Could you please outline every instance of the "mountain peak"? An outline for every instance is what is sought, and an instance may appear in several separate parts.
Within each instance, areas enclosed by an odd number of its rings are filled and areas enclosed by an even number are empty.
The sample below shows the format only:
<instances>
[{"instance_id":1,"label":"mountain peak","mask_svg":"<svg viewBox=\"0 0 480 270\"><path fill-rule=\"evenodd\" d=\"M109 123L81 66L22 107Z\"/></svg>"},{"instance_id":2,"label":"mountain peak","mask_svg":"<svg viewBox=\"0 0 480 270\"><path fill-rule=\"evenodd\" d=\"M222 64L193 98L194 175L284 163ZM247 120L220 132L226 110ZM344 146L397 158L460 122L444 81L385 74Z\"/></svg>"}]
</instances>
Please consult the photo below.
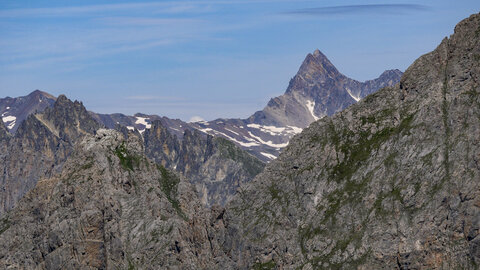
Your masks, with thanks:
<instances>
[{"instance_id":1,"label":"mountain peak","mask_svg":"<svg viewBox=\"0 0 480 270\"><path fill-rule=\"evenodd\" d=\"M28 96L32 97L36 97L43 96L50 99L56 100L56 97L46 92L36 89L37 90L35 90L28 95Z\"/></svg>"},{"instance_id":2,"label":"mountain peak","mask_svg":"<svg viewBox=\"0 0 480 270\"><path fill-rule=\"evenodd\" d=\"M398 69L393 69L389 70L385 70L380 76L380 78L384 77L393 76L398 76L400 77L404 74Z\"/></svg>"},{"instance_id":3,"label":"mountain peak","mask_svg":"<svg viewBox=\"0 0 480 270\"><path fill-rule=\"evenodd\" d=\"M57 99L57 103L69 102L70 101L64 94L60 94L62 95L59 95Z\"/></svg>"},{"instance_id":4,"label":"mountain peak","mask_svg":"<svg viewBox=\"0 0 480 270\"><path fill-rule=\"evenodd\" d=\"M83 105L82 102L76 101L73 102L64 95L59 95L53 107L46 109L39 117L46 121L50 122L55 129L57 130L60 137L67 141L75 141L79 137L86 133L92 134L101 127L99 123L94 120Z\"/></svg>"},{"instance_id":5,"label":"mountain peak","mask_svg":"<svg viewBox=\"0 0 480 270\"><path fill-rule=\"evenodd\" d=\"M320 83L325 83L329 79L336 80L341 77L344 77L329 60L320 50L316 49L313 53L309 53L305 58L296 75L290 82L288 87L286 93L297 92L305 92L305 89L309 88L309 85Z\"/></svg>"},{"instance_id":6,"label":"mountain peak","mask_svg":"<svg viewBox=\"0 0 480 270\"><path fill-rule=\"evenodd\" d=\"M323 61L325 63L329 63L327 64L333 65L329 60L326 55L322 53L319 49L316 49L311 55L318 61Z\"/></svg>"},{"instance_id":7,"label":"mountain peak","mask_svg":"<svg viewBox=\"0 0 480 270\"><path fill-rule=\"evenodd\" d=\"M304 79L310 78L311 79L321 79L321 77L335 77L341 75L339 71L336 68L329 60L320 50L316 49L313 54L309 53L306 57L299 70L297 75L304 77Z\"/></svg>"}]
</instances>

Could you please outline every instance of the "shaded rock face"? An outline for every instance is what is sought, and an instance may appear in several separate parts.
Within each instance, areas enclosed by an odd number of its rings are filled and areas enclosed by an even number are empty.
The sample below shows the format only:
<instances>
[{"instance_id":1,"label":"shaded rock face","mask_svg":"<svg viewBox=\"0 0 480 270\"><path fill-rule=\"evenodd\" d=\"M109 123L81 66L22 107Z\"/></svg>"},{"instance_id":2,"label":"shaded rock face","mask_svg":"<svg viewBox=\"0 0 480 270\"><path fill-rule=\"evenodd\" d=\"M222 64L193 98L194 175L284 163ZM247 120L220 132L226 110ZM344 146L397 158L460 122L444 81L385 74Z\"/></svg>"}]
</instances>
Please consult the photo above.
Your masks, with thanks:
<instances>
[{"instance_id":1,"label":"shaded rock face","mask_svg":"<svg viewBox=\"0 0 480 270\"><path fill-rule=\"evenodd\" d=\"M0 220L0 264L2 268L23 269L155 269L163 268L176 269L230 269L228 259L213 259L221 250L216 243L212 233L216 227L221 226L221 219L216 219L222 212L206 212L202 207L189 183L183 180L177 175L161 166L147 160L143 153L143 142L136 136L124 136L117 131L101 129L95 136L87 136L75 147L75 151L68 159L61 174L52 178L39 181L36 187L23 198L17 207Z\"/></svg>"},{"instance_id":2,"label":"shaded rock face","mask_svg":"<svg viewBox=\"0 0 480 270\"><path fill-rule=\"evenodd\" d=\"M233 143L222 138L214 138L203 134L196 130L192 131L186 130L181 141L157 120L152 123L152 127L146 130L144 134L145 152L148 157L165 167L175 170L181 173L195 186L202 201L205 205L210 206L215 204L224 205L234 195L241 184L249 182L259 173L263 170L264 164L259 160L242 150Z\"/></svg>"},{"instance_id":3,"label":"shaded rock face","mask_svg":"<svg viewBox=\"0 0 480 270\"><path fill-rule=\"evenodd\" d=\"M68 100L65 96L60 96L53 107L48 107L42 114L31 114L20 126L15 134L2 142L1 147L6 150L1 154L4 161L0 165L0 210L0 214L12 208L23 195L34 187L40 178L52 176L60 171L64 162L72 150L75 142L86 134L92 134L101 126L90 117L81 103Z\"/></svg>"},{"instance_id":4,"label":"shaded rock face","mask_svg":"<svg viewBox=\"0 0 480 270\"><path fill-rule=\"evenodd\" d=\"M312 54L308 54L301 66L297 74L292 78L284 95L271 99L265 108L261 111L257 112L249 118L250 122L264 125L283 126L293 126L304 128L314 121L325 116L329 116L346 108L355 103L362 98L384 87L395 85L400 79L402 72L398 70L387 70L377 79L361 82L351 79L340 73L327 57L318 50Z\"/></svg>"},{"instance_id":5,"label":"shaded rock face","mask_svg":"<svg viewBox=\"0 0 480 270\"><path fill-rule=\"evenodd\" d=\"M0 121L0 140L5 140L9 138L8 130L2 121L1 123Z\"/></svg>"},{"instance_id":6,"label":"shaded rock face","mask_svg":"<svg viewBox=\"0 0 480 270\"><path fill-rule=\"evenodd\" d=\"M383 89L330 118L325 118L314 123L293 139L277 160L269 164L259 176L242 190L228 206L225 214L226 236L223 246L239 268L266 267L288 269L477 269L480 264L479 242L480 196L480 14L475 14L459 23L451 37L445 40L432 52L421 57L410 66L396 87Z\"/></svg>"},{"instance_id":7,"label":"shaded rock face","mask_svg":"<svg viewBox=\"0 0 480 270\"><path fill-rule=\"evenodd\" d=\"M26 120L29 115L42 112L47 108L52 106L55 102L56 98L50 94L37 90L33 91L33 92L26 96L14 98L8 97L4 98L0 98L0 114L3 120L8 127L9 132L15 133L23 121Z\"/></svg>"}]
</instances>

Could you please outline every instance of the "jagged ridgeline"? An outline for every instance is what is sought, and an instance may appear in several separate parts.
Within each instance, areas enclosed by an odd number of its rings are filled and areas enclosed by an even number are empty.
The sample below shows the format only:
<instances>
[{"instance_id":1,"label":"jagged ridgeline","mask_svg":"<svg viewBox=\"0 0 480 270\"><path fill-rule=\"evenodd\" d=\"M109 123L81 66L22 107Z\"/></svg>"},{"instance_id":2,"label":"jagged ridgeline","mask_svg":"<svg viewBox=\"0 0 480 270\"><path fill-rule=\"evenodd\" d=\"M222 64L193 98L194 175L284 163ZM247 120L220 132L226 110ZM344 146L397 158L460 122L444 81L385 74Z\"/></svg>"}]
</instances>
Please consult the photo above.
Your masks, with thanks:
<instances>
[{"instance_id":1,"label":"jagged ridgeline","mask_svg":"<svg viewBox=\"0 0 480 270\"><path fill-rule=\"evenodd\" d=\"M445 38L435 50L419 58L408 68L397 87L382 89L342 112L316 122L293 139L277 160L271 164L229 204L226 213L227 231L233 233L227 237L225 248L239 267L268 269L478 269L480 265L480 91L480 14L475 14L459 23L450 38Z\"/></svg>"},{"instance_id":2,"label":"jagged ridgeline","mask_svg":"<svg viewBox=\"0 0 480 270\"><path fill-rule=\"evenodd\" d=\"M43 107L43 112L31 113L23 122L19 122L19 126L15 133L11 134L3 123L0 129L0 159L3 161L0 166L0 215L15 206L19 199L35 186L38 180L42 178L49 178L61 172L63 164L73 150L74 145L86 135L92 135L103 125L96 121L81 103L77 101L73 102L61 94L50 107ZM211 137L197 131L192 132L187 128L183 137L179 139L163 126L161 121L155 121L151 129L142 134L135 132L136 136L144 139L147 156L163 166L178 171L188 178L196 187L203 203L208 206L216 204L224 205L233 195L241 184L252 180L264 167L264 163L224 139ZM35 108L40 108L39 103L47 104L43 101L51 95L36 91L27 96L14 99L6 98L5 102L11 112L22 110L32 112L26 106L33 103ZM125 135L129 132L126 128L118 127ZM13 106L20 103L18 107Z\"/></svg>"},{"instance_id":3,"label":"jagged ridgeline","mask_svg":"<svg viewBox=\"0 0 480 270\"><path fill-rule=\"evenodd\" d=\"M31 114L20 124L14 135L6 134L0 129L0 146L3 151L0 155L1 160L0 167L0 215L12 208L25 193L32 189L40 178L49 177L60 172L66 159L70 154L76 141L88 134L92 134L101 126L91 118L81 102L72 102L61 94L52 107L45 107L43 113ZM30 95L36 98L42 93L37 91L17 102L23 104L21 100L27 100L32 103ZM35 108L41 106L36 104Z\"/></svg>"}]
</instances>

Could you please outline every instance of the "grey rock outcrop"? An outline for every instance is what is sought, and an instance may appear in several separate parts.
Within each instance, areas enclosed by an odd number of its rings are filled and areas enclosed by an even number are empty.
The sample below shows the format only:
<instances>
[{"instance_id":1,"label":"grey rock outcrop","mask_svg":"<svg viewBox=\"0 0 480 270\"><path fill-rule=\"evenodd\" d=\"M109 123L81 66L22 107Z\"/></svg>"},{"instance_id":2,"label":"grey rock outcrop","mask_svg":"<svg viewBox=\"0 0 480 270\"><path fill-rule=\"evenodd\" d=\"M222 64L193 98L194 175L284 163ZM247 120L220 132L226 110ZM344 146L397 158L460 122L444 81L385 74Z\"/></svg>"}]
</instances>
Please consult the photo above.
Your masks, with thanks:
<instances>
[{"instance_id":1,"label":"grey rock outcrop","mask_svg":"<svg viewBox=\"0 0 480 270\"><path fill-rule=\"evenodd\" d=\"M174 269L210 269L218 263L218 269L229 269L228 261L214 262L215 253L218 249L209 235L216 223L216 216L211 216L198 201L190 184L179 176L161 166L147 160L143 154L143 143L138 137L133 135L126 137L117 131L101 129L95 136L86 136L76 146L74 152L68 159L61 174L38 182L37 186L24 197L16 208L0 220L0 267L7 269L155 269L163 268Z\"/></svg>"},{"instance_id":2,"label":"grey rock outcrop","mask_svg":"<svg viewBox=\"0 0 480 270\"><path fill-rule=\"evenodd\" d=\"M5 125L3 121L1 121L0 124L0 140L6 140L9 136L9 132Z\"/></svg>"},{"instance_id":3,"label":"grey rock outcrop","mask_svg":"<svg viewBox=\"0 0 480 270\"><path fill-rule=\"evenodd\" d=\"M480 84L480 14L475 14L459 23L451 37L446 39L432 52L421 57L410 66L396 87L383 89L341 112L313 123L299 135L295 136L277 160L269 164L259 176L242 190L228 206L225 215L227 237L224 246L239 268L318 269L477 269L480 264Z\"/></svg>"}]
</instances>

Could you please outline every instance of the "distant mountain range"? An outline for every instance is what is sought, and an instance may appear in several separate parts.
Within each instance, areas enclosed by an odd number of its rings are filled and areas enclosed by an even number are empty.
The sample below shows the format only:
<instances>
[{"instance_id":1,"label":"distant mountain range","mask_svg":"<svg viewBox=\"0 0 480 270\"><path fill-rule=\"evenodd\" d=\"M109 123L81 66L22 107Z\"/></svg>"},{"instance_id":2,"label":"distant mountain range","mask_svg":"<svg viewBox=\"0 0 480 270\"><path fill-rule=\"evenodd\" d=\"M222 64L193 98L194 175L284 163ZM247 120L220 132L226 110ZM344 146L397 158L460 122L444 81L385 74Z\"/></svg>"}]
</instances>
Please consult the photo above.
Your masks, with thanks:
<instances>
[{"instance_id":1,"label":"distant mountain range","mask_svg":"<svg viewBox=\"0 0 480 270\"><path fill-rule=\"evenodd\" d=\"M157 120L174 135L181 140L185 130L198 130L206 134L226 138L266 163L276 157L294 135L299 133L311 123L325 116L330 116L344 109L370 94L384 87L392 86L399 82L402 72L397 69L384 71L377 79L361 82L351 79L340 73L324 54L316 49L313 54L308 54L296 74L291 80L285 94L271 99L263 110L256 112L247 119L220 119L188 123L178 119L172 119L155 115L146 115L140 113L130 116L119 113L111 114L98 114L90 111L92 117L107 128L114 128L117 124L132 130L136 129L141 133L151 127L152 123ZM22 121L30 114L36 111L40 112L55 102L55 96L37 90L25 97L0 99L0 113L10 132L14 133Z\"/></svg>"},{"instance_id":2,"label":"distant mountain range","mask_svg":"<svg viewBox=\"0 0 480 270\"><path fill-rule=\"evenodd\" d=\"M321 52L317 50L312 54L308 54L296 75L291 81L284 95L271 99L265 108L246 119L221 119L188 123L181 120L153 115L137 114L130 116L118 113L114 114L100 114L86 110L82 103L78 101L73 102L63 95L57 97L37 89L25 97L7 97L0 100L0 113L5 124L0 131L0 140L7 142L3 153L0 157L6 161L2 164L3 173L0 179L0 214L10 208L43 177L50 177L61 171L76 142L88 134L93 134L102 127L119 130L126 136L132 132L143 141L147 157L167 168L178 172L188 179L194 185L203 204L210 206L216 204L224 205L234 195L241 184L248 182L263 170L264 164L276 158L282 149L288 145L290 139L316 120L343 110L367 95L385 86L392 86L399 81L402 74L399 70L385 71L379 78L361 83L342 75ZM21 168L13 165L19 160L24 162Z\"/></svg>"}]
</instances>

